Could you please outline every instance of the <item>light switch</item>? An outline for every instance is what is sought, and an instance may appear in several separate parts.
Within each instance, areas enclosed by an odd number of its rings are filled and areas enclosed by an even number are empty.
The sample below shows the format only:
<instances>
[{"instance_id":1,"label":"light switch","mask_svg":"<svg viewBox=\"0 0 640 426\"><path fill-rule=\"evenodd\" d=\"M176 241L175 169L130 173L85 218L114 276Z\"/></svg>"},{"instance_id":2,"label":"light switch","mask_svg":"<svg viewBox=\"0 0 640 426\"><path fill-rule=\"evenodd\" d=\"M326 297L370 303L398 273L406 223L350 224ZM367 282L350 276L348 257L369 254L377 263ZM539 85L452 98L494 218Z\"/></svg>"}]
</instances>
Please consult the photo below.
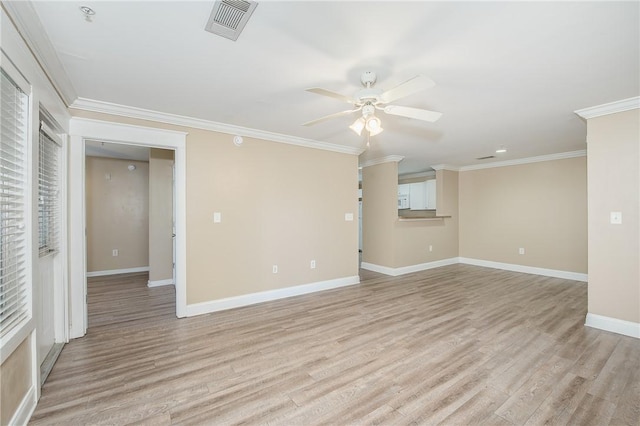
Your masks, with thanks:
<instances>
[{"instance_id":1,"label":"light switch","mask_svg":"<svg viewBox=\"0 0 640 426\"><path fill-rule=\"evenodd\" d=\"M214 212L213 219L215 224L216 223L220 223L221 221L221 213L219 212Z\"/></svg>"},{"instance_id":2,"label":"light switch","mask_svg":"<svg viewBox=\"0 0 640 426\"><path fill-rule=\"evenodd\" d=\"M353 213L345 213L345 221L353 221L354 215L353 217Z\"/></svg>"},{"instance_id":3,"label":"light switch","mask_svg":"<svg viewBox=\"0 0 640 426\"><path fill-rule=\"evenodd\" d=\"M611 212L610 215L610 223L613 224L622 224L622 216L621 212Z\"/></svg>"}]
</instances>

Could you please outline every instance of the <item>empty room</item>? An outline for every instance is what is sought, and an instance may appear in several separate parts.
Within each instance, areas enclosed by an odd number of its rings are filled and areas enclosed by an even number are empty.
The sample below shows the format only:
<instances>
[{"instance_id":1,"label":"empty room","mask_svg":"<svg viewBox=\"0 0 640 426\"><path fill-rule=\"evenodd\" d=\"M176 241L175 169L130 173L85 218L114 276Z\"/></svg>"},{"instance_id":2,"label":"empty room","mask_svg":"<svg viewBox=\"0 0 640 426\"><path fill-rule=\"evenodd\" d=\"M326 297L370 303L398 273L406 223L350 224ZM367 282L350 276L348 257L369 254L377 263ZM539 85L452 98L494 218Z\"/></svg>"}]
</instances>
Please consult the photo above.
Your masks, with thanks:
<instances>
[{"instance_id":1,"label":"empty room","mask_svg":"<svg viewBox=\"0 0 640 426\"><path fill-rule=\"evenodd\" d=\"M511 2L387 1L211 1L1 1L0 280L0 425L173 424L369 425L373 424L514 425L639 425L640 413L640 3L636 1Z\"/></svg>"}]
</instances>

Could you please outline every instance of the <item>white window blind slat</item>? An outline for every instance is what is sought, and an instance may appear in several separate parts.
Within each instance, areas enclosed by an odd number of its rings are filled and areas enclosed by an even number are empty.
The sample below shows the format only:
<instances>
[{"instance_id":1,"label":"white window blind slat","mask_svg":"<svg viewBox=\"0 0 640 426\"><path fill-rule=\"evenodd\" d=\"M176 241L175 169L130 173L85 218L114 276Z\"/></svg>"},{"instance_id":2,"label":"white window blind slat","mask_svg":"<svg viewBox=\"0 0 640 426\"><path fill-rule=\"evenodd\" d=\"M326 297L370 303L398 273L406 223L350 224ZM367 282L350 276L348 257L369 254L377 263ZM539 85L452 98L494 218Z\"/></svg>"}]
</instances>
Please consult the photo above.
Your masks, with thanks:
<instances>
[{"instance_id":1,"label":"white window blind slat","mask_svg":"<svg viewBox=\"0 0 640 426\"><path fill-rule=\"evenodd\" d=\"M58 160L60 147L52 137L47 134L41 126L39 144L39 186L38 209L39 241L39 253L41 257L58 251L59 207L59 201Z\"/></svg>"},{"instance_id":2,"label":"white window blind slat","mask_svg":"<svg viewBox=\"0 0 640 426\"><path fill-rule=\"evenodd\" d=\"M4 69L0 69L1 84L0 97L1 118L0 123L0 286L0 337L4 336L29 316L29 301L26 274L26 237L25 233L26 163L28 124L29 98L8 75Z\"/></svg>"}]
</instances>

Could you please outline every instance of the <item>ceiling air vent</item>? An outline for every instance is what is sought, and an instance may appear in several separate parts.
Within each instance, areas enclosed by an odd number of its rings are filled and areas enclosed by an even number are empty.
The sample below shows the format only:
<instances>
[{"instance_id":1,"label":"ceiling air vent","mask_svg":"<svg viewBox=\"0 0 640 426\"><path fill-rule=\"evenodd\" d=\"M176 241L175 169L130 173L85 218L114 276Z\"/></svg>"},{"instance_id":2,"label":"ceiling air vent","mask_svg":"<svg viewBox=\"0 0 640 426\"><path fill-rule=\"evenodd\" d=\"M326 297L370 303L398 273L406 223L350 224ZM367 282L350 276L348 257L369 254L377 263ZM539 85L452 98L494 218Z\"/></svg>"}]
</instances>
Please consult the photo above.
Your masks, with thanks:
<instances>
[{"instance_id":1,"label":"ceiling air vent","mask_svg":"<svg viewBox=\"0 0 640 426\"><path fill-rule=\"evenodd\" d=\"M497 158L493 155L489 155L491 156L487 156L476 158L476 160L485 160L495 158Z\"/></svg>"},{"instance_id":2,"label":"ceiling air vent","mask_svg":"<svg viewBox=\"0 0 640 426\"><path fill-rule=\"evenodd\" d=\"M259 3L253 1L233 0L218 0L215 3L207 24L205 30L229 39L235 41L238 37L258 4Z\"/></svg>"}]
</instances>

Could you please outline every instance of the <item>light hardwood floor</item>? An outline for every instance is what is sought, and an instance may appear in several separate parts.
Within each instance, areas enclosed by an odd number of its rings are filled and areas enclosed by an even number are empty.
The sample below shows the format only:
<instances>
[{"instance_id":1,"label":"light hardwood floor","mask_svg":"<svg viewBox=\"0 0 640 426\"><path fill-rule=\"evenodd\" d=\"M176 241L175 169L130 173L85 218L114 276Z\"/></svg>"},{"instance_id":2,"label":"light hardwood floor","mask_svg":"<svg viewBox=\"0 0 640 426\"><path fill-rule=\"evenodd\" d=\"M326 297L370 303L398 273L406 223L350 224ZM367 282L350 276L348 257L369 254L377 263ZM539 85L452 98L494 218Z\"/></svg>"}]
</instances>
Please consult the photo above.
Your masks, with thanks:
<instances>
[{"instance_id":1,"label":"light hardwood floor","mask_svg":"<svg viewBox=\"0 0 640 426\"><path fill-rule=\"evenodd\" d=\"M31 424L44 424L254 424L299 425L333 424L560 425L640 425L640 340L584 327L588 291L585 283L464 265L454 265L393 278L363 271L361 285L180 320L174 318L173 287L147 288L145 273L91 280L89 284L89 331L86 337L68 343L44 386Z\"/></svg>"}]
</instances>

